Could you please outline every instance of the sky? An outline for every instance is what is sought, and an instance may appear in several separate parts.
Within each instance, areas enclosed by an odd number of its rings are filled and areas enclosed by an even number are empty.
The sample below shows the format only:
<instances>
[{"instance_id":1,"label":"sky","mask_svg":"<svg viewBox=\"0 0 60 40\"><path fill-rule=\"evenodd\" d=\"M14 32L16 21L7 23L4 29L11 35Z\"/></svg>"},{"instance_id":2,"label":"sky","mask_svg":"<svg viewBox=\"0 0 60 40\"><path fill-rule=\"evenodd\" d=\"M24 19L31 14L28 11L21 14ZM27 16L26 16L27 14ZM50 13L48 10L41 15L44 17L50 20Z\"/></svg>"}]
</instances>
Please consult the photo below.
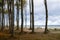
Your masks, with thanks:
<instances>
[{"instance_id":1,"label":"sky","mask_svg":"<svg viewBox=\"0 0 60 40\"><path fill-rule=\"evenodd\" d=\"M60 25L60 0L47 0L47 6L48 6L48 25ZM34 0L34 20L35 22L34 22L35 25L45 25L45 6L44 6L44 0ZM28 20L27 24L29 24L29 20ZM30 9L28 8L29 6L27 7L28 10ZM28 16L28 19L29 19L29 15L27 15ZM29 12L29 11L28 11Z\"/></svg>"},{"instance_id":2,"label":"sky","mask_svg":"<svg viewBox=\"0 0 60 40\"><path fill-rule=\"evenodd\" d=\"M47 7L48 7L48 25L60 25L60 0L47 0ZM45 17L47 16L45 15L45 6L44 6L44 0L34 0L34 23L35 25L45 25ZM27 19L26 22L24 21L24 24L26 24L26 25L30 25L30 14L29 14L29 0L27 0L27 3L26 3L27 5L26 5L26 8L24 9L24 17L27 17ZM21 25L21 15L19 19L19 25ZM15 16L16 16L16 13L17 11L15 10L14 14L15 13ZM15 17L15 25L16 25L16 17ZM16 8L16 7L15 7ZM26 16L25 15L26 15ZM25 19L24 20L25 20Z\"/></svg>"}]
</instances>

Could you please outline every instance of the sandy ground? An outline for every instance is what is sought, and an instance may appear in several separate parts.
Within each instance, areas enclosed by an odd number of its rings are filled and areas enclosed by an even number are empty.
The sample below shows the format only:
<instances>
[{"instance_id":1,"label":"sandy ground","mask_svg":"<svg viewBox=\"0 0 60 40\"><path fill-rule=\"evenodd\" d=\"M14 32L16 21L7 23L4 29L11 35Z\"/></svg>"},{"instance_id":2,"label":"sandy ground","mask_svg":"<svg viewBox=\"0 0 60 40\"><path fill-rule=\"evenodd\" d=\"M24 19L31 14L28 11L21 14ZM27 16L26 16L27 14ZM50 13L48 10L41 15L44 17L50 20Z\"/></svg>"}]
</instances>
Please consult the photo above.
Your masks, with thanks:
<instances>
[{"instance_id":1,"label":"sandy ground","mask_svg":"<svg viewBox=\"0 0 60 40\"><path fill-rule=\"evenodd\" d=\"M60 29L55 28L57 29L53 28L55 29L48 28L50 29L48 29L50 33L60 33ZM45 29L43 28L35 28L34 31L38 33L43 33ZM30 33L32 30L29 30L29 28L25 28L23 29L25 33L26 32ZM19 27L19 30L16 30L16 27L14 28L15 32L20 32L21 27L20 29ZM9 29L7 28L5 27L5 29Z\"/></svg>"},{"instance_id":2,"label":"sandy ground","mask_svg":"<svg viewBox=\"0 0 60 40\"><path fill-rule=\"evenodd\" d=\"M45 29L43 28L36 28L33 30L37 33L43 33ZM48 29L49 31L49 33L60 33L60 29L55 29L57 30L53 29ZM29 32L33 31L28 29L30 28L24 28L24 31L29 33ZM20 32L19 30L18 32Z\"/></svg>"},{"instance_id":3,"label":"sandy ground","mask_svg":"<svg viewBox=\"0 0 60 40\"><path fill-rule=\"evenodd\" d=\"M53 29L49 29L50 32L47 34L42 33L44 32L44 28L38 28L34 30L36 33L32 34L29 33L33 30L29 30L29 28L24 28L24 32L29 32L25 34L19 34L20 32L20 30L15 30L14 37L10 37L11 34L7 33L7 30L6 32L4 31L5 32L0 32L0 40L60 40L60 29L55 29L57 30ZM7 29L7 28L6 27L6 29ZM15 29L16 29L16 28L15 27Z\"/></svg>"}]
</instances>

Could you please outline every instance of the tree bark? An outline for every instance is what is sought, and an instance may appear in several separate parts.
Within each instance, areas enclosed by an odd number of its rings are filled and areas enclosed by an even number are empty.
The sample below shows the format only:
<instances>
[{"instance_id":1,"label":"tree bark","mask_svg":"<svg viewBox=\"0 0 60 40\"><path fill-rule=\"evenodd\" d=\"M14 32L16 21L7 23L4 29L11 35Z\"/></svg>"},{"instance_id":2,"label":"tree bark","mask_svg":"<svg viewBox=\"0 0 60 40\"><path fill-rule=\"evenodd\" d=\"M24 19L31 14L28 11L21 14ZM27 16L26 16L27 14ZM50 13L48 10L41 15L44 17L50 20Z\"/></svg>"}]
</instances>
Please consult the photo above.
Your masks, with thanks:
<instances>
[{"instance_id":1,"label":"tree bark","mask_svg":"<svg viewBox=\"0 0 60 40\"><path fill-rule=\"evenodd\" d=\"M29 28L31 31L32 27L32 12L31 8L32 8L31 0L29 0L29 4L30 12L30 28Z\"/></svg>"},{"instance_id":2,"label":"tree bark","mask_svg":"<svg viewBox=\"0 0 60 40\"><path fill-rule=\"evenodd\" d=\"M11 10L11 35L13 38L14 34L14 0L11 0L12 9Z\"/></svg>"},{"instance_id":3,"label":"tree bark","mask_svg":"<svg viewBox=\"0 0 60 40\"><path fill-rule=\"evenodd\" d=\"M11 29L11 1L12 0L8 1L9 2L8 5L9 17L9 33ZM9 7L10 7L10 8L9 9Z\"/></svg>"},{"instance_id":4,"label":"tree bark","mask_svg":"<svg viewBox=\"0 0 60 40\"><path fill-rule=\"evenodd\" d=\"M0 14L0 28L1 26L1 20L2 22L1 17L1 11Z\"/></svg>"},{"instance_id":5,"label":"tree bark","mask_svg":"<svg viewBox=\"0 0 60 40\"><path fill-rule=\"evenodd\" d=\"M34 33L34 4L33 0L32 1L32 33Z\"/></svg>"},{"instance_id":6,"label":"tree bark","mask_svg":"<svg viewBox=\"0 0 60 40\"><path fill-rule=\"evenodd\" d=\"M2 24L1 31L5 30L4 29L4 7L3 9L4 5L4 0L2 0Z\"/></svg>"},{"instance_id":7,"label":"tree bark","mask_svg":"<svg viewBox=\"0 0 60 40\"><path fill-rule=\"evenodd\" d=\"M46 34L48 30L47 30L48 18L48 13L47 4L47 0L44 1L45 6L46 16L46 23L45 28L45 32Z\"/></svg>"},{"instance_id":8,"label":"tree bark","mask_svg":"<svg viewBox=\"0 0 60 40\"><path fill-rule=\"evenodd\" d=\"M17 1L17 19L16 17L17 21L17 30L19 30L19 3Z\"/></svg>"},{"instance_id":9,"label":"tree bark","mask_svg":"<svg viewBox=\"0 0 60 40\"><path fill-rule=\"evenodd\" d=\"M21 33L23 33L23 0L21 0Z\"/></svg>"}]
</instances>

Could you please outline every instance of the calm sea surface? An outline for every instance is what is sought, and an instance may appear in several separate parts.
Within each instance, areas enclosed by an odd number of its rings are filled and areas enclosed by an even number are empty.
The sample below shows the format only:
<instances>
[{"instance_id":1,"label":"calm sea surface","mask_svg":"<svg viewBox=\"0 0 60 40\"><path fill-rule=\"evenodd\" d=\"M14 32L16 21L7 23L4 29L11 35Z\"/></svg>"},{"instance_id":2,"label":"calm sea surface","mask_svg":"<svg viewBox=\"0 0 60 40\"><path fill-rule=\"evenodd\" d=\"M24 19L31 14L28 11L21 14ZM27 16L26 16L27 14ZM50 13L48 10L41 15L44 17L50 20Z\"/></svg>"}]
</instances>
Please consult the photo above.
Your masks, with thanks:
<instances>
[{"instance_id":1,"label":"calm sea surface","mask_svg":"<svg viewBox=\"0 0 60 40\"><path fill-rule=\"evenodd\" d=\"M48 25L48 28L53 28L51 29L56 28L60 29L60 25ZM45 25L36 25L33 27L38 28L45 28ZM29 28L31 26L28 25L25 27Z\"/></svg>"}]
</instances>

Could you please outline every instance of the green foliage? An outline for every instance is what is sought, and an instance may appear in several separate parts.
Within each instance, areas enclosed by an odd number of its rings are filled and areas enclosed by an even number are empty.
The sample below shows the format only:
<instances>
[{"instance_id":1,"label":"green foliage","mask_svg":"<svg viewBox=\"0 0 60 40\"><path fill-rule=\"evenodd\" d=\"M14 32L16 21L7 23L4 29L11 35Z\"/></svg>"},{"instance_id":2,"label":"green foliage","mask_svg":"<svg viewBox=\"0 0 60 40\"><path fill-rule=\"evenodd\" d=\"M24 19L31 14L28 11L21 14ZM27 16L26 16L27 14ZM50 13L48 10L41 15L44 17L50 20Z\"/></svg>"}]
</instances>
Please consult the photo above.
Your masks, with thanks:
<instances>
[{"instance_id":1,"label":"green foliage","mask_svg":"<svg viewBox=\"0 0 60 40\"><path fill-rule=\"evenodd\" d=\"M2 10L1 6L0 8L0 12Z\"/></svg>"},{"instance_id":2,"label":"green foliage","mask_svg":"<svg viewBox=\"0 0 60 40\"><path fill-rule=\"evenodd\" d=\"M5 11L4 9L4 13L7 14L8 12L7 8Z\"/></svg>"},{"instance_id":3,"label":"green foliage","mask_svg":"<svg viewBox=\"0 0 60 40\"><path fill-rule=\"evenodd\" d=\"M2 3L2 0L0 0L0 3Z\"/></svg>"},{"instance_id":4,"label":"green foliage","mask_svg":"<svg viewBox=\"0 0 60 40\"><path fill-rule=\"evenodd\" d=\"M21 0L19 3L15 2L17 3L13 5L18 6L16 5L20 6L21 9ZM23 0L23 8L26 3L26 0Z\"/></svg>"}]
</instances>

